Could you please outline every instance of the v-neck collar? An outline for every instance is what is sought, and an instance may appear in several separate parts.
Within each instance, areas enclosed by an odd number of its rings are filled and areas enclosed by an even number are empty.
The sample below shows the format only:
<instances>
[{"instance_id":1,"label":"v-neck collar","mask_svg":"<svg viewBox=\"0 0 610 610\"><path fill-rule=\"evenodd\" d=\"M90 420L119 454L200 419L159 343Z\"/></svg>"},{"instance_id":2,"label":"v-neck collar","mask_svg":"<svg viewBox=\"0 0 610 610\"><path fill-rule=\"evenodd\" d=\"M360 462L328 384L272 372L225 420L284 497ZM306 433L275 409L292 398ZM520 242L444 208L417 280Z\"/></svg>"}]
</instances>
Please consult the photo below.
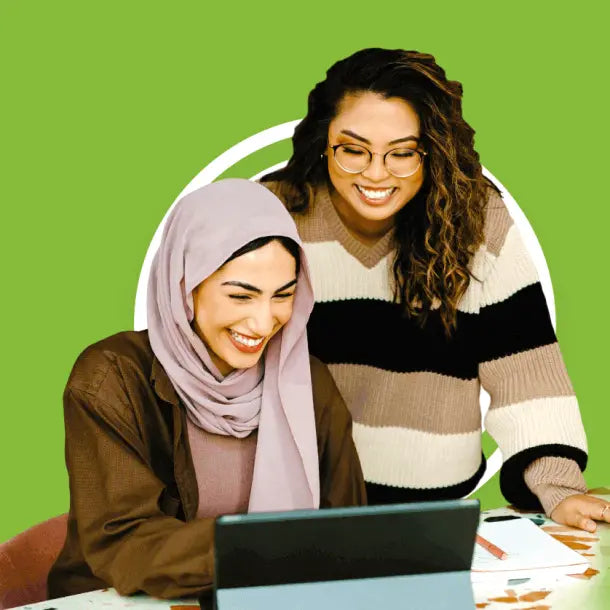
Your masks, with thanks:
<instances>
[{"instance_id":1,"label":"v-neck collar","mask_svg":"<svg viewBox=\"0 0 610 610\"><path fill-rule=\"evenodd\" d=\"M374 267L391 252L394 229L389 230L370 247L358 240L348 231L335 208L331 199L328 186L325 181L319 188L316 202L319 206L320 212L326 225L332 233L334 238L342 245L347 252L357 259L366 267L370 269Z\"/></svg>"}]
</instances>

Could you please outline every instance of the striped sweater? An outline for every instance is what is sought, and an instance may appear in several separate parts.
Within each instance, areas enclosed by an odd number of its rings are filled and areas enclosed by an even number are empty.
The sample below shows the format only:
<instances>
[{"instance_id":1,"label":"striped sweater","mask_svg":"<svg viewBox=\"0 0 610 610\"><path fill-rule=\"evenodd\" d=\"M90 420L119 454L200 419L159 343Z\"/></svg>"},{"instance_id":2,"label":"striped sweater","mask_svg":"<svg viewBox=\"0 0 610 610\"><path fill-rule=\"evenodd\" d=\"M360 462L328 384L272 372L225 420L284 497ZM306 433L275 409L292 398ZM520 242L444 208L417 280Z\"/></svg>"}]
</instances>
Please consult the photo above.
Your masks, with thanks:
<instances>
[{"instance_id":1,"label":"striped sweater","mask_svg":"<svg viewBox=\"0 0 610 610\"><path fill-rule=\"evenodd\" d=\"M544 508L548 515L564 497L587 490L582 475L587 459L586 439L573 389L564 365L535 268L499 195L492 194L487 208L485 240L472 259L471 271L478 281L472 280L458 307L457 330L446 340L438 311L431 311L425 326L403 315L400 306L393 302L393 248L391 231L369 248L354 238L347 230L334 209L326 186L318 187L308 211L294 214L311 270L316 303L308 326L310 352L327 363L354 419L353 434L363 468L370 504L461 497L473 490L486 469L481 446L482 424L497 442L504 458L499 481L506 500L524 508ZM484 423L481 419L479 397L481 385L490 393L491 403ZM276 193L278 184L264 183Z\"/></svg>"}]
</instances>

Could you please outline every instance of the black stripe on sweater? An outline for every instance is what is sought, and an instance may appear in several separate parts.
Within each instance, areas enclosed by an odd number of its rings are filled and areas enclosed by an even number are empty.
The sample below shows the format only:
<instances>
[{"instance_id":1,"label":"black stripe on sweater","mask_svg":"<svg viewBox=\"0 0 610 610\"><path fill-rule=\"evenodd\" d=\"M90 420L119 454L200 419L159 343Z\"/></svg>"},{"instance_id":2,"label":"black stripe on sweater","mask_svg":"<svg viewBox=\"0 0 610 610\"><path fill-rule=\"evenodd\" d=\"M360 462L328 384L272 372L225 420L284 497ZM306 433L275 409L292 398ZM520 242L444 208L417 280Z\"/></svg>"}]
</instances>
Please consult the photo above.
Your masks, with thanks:
<instances>
[{"instance_id":1,"label":"black stripe on sweater","mask_svg":"<svg viewBox=\"0 0 610 610\"><path fill-rule=\"evenodd\" d=\"M342 301L316 303L307 327L310 352L326 363L347 363L367 365L386 370L398 372L430 371L465 379L477 377L476 353L473 349L474 343L465 339L473 334L474 316L466 316L450 342L445 338L438 313L432 311L423 330L416 321L404 316L401 309L397 304L371 299L355 299Z\"/></svg>"},{"instance_id":2,"label":"black stripe on sweater","mask_svg":"<svg viewBox=\"0 0 610 610\"><path fill-rule=\"evenodd\" d=\"M458 499L464 497L474 489L486 470L486 459L482 453L482 460L478 469L474 475L465 481L451 486L421 489L413 488L405 488L366 482L367 500L369 505L380 504L406 503L410 502L439 500Z\"/></svg>"},{"instance_id":3,"label":"black stripe on sweater","mask_svg":"<svg viewBox=\"0 0 610 610\"><path fill-rule=\"evenodd\" d=\"M572 446L560 444L545 444L523 450L510 458L503 464L500 473L500 488L502 493L507 500L518 508L526 510L541 510L541 505L539 499L530 490L525 483L523 476L525 469L535 460L544 457L561 457L575 460L582 472L586 468L588 456L585 452Z\"/></svg>"},{"instance_id":4,"label":"black stripe on sweater","mask_svg":"<svg viewBox=\"0 0 610 610\"><path fill-rule=\"evenodd\" d=\"M423 329L416 320L404 316L399 305L385 301L369 299L353 299L315 304L308 326L309 346L311 353L326 363L349 363L373 366L380 369L398 372L428 371L464 379L472 379L478 377L478 363L555 342L555 337L540 284L536 283L517 292L504 301L482 308L479 314L457 313L457 328L450 339L446 338L438 311L431 311Z\"/></svg>"},{"instance_id":5,"label":"black stripe on sweater","mask_svg":"<svg viewBox=\"0 0 610 610\"><path fill-rule=\"evenodd\" d=\"M479 360L483 362L553 343L556 339L541 284L537 282L518 291L505 300L495 304L482 308L478 316L479 320Z\"/></svg>"}]
</instances>

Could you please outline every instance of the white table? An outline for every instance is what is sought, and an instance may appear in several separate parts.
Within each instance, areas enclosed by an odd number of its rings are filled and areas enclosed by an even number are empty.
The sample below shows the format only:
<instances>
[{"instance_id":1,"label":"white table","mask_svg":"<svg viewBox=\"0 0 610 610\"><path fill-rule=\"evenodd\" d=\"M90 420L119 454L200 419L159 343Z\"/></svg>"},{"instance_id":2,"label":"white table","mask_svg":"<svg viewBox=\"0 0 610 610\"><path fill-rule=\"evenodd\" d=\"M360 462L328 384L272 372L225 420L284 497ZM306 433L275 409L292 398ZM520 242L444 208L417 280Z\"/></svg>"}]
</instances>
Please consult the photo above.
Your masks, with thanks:
<instances>
[{"instance_id":1,"label":"white table","mask_svg":"<svg viewBox=\"0 0 610 610\"><path fill-rule=\"evenodd\" d=\"M591 564L591 569L583 576L567 577L559 581L533 585L528 582L516 585L481 583L474 584L474 595L477 608L488 610L604 610L610 610L610 524L599 524L596 534L557 525L547 519L542 529L586 556ZM36 603L19 607L23 610L85 610L89 609L112 610L126 609L135 610L199 610L198 600L158 600L145 595L122 597L112 589L105 589L68 597ZM520 514L510 508L501 508L482 513L481 518L493 515ZM610 502L610 489L602 489L593 494Z\"/></svg>"}]
</instances>

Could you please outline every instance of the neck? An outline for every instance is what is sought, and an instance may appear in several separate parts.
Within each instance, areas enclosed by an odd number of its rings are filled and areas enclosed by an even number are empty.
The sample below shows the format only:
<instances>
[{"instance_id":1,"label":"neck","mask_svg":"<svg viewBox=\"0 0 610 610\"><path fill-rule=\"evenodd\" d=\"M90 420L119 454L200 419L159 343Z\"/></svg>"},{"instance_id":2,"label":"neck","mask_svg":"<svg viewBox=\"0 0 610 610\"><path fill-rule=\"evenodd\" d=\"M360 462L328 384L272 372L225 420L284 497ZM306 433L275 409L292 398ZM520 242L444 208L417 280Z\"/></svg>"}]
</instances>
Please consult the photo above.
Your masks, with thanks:
<instances>
[{"instance_id":1,"label":"neck","mask_svg":"<svg viewBox=\"0 0 610 610\"><path fill-rule=\"evenodd\" d=\"M333 184L329 184L329 190L331 201L341 221L350 234L356 239L367 246L372 246L388 232L394 225L394 217L377 221L363 218L354 212L332 185Z\"/></svg>"},{"instance_id":2,"label":"neck","mask_svg":"<svg viewBox=\"0 0 610 610\"><path fill-rule=\"evenodd\" d=\"M220 373L223 377L223 378L230 374L235 369L232 367L219 357L206 345L207 350L211 360L217 368Z\"/></svg>"}]
</instances>

